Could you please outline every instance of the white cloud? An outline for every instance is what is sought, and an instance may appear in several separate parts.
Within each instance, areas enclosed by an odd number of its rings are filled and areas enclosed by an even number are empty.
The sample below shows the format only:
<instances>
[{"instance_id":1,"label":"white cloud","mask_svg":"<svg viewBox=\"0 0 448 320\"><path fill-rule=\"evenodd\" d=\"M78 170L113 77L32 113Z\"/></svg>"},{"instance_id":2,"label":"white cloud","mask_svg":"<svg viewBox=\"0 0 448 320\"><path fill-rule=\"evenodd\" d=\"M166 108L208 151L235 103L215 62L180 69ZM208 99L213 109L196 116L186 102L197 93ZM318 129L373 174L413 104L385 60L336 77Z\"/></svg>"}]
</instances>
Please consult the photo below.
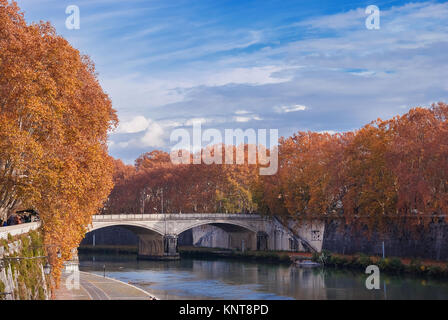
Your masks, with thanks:
<instances>
[{"instance_id":1,"label":"white cloud","mask_svg":"<svg viewBox=\"0 0 448 320\"><path fill-rule=\"evenodd\" d=\"M146 147L152 147L157 148L162 147L165 145L164 136L164 130L162 126L156 122L151 122L145 134L140 140L141 143Z\"/></svg>"},{"instance_id":2,"label":"white cloud","mask_svg":"<svg viewBox=\"0 0 448 320\"><path fill-rule=\"evenodd\" d=\"M249 117L245 117L237 116L239 117L234 117L234 120L237 122L247 122L251 120L251 118Z\"/></svg>"},{"instance_id":3,"label":"white cloud","mask_svg":"<svg viewBox=\"0 0 448 320\"><path fill-rule=\"evenodd\" d=\"M321 16L322 17L308 19L294 24L299 27L300 26L306 26L317 29L342 29L356 27L363 27L365 18L367 16L365 13L365 9L361 8L356 9L345 12L331 15Z\"/></svg>"},{"instance_id":4,"label":"white cloud","mask_svg":"<svg viewBox=\"0 0 448 320\"><path fill-rule=\"evenodd\" d=\"M183 101L186 94L181 89L186 88L190 88L191 84L182 82L174 79L168 79L148 77L138 74L128 74L124 75L109 75L102 80L105 90L110 93L114 105L122 112L126 111L133 112L137 109L147 109Z\"/></svg>"},{"instance_id":5,"label":"white cloud","mask_svg":"<svg viewBox=\"0 0 448 320\"><path fill-rule=\"evenodd\" d=\"M235 33L228 30L215 29L201 35L191 33L191 37L173 34L166 43L154 36L158 31L142 24L142 32L135 35L153 39L158 43L140 41L136 44L116 51L104 46L111 54L102 54L97 43L89 49L81 46L82 50L91 53L98 64L102 83L120 114L141 115L149 122L146 127L142 119L124 121L118 130L124 133L138 132L127 142L119 142L119 137L113 137L116 145L110 144L116 150L127 147L114 155L129 157L128 152L141 152L144 139L149 145L161 145L168 140L170 128L193 125L193 117L203 124L231 123L235 125L263 118L262 124L278 126L286 136L299 129L319 130L328 126L344 130L359 127L377 117L388 118L414 105L422 105L427 101L446 100L448 89L444 76L448 70L446 59L448 24L448 4L429 1L392 7L386 11L381 8L381 29L374 31L365 29L365 8L324 16L317 16L294 24L295 32L305 35L294 40L278 41L290 31L291 25L275 27L268 24L262 32L248 33L248 29ZM256 43L261 45L246 51L233 49L244 48ZM274 119L270 118L272 110L278 113ZM154 124L149 118L163 119ZM213 52L223 52L214 57ZM290 103L297 101L305 105ZM209 21L196 21L203 24Z\"/></svg>"},{"instance_id":6,"label":"white cloud","mask_svg":"<svg viewBox=\"0 0 448 320\"><path fill-rule=\"evenodd\" d=\"M127 148L130 144L130 142L120 142L116 144L121 148Z\"/></svg>"},{"instance_id":7,"label":"white cloud","mask_svg":"<svg viewBox=\"0 0 448 320\"><path fill-rule=\"evenodd\" d=\"M190 35L180 40L175 45L171 44L165 47L166 51L162 51L156 54L152 54L149 56L144 56L133 60L131 63L135 65L146 65L150 63L159 63L168 60L198 59L203 56L238 49L243 49L258 43L262 40L263 36L262 31L253 30L249 31L245 30L236 30L232 32L226 32L226 38L227 40L223 41L221 32L217 31L214 35L216 37L211 37L213 30L207 29L206 34L202 34ZM202 43L199 45L196 43Z\"/></svg>"},{"instance_id":8,"label":"white cloud","mask_svg":"<svg viewBox=\"0 0 448 320\"><path fill-rule=\"evenodd\" d=\"M261 85L283 83L290 81L292 77L287 71L298 67L269 65L258 67L237 67L225 66L219 69L209 69L200 71L196 70L183 70L179 72L172 73L168 72L156 76L150 77L140 74L130 74L123 76L117 76L117 75L105 77L102 82L107 92L109 92L114 103L121 111L153 108L185 101L188 93L191 89L197 88L202 86L209 87L216 87L228 85Z\"/></svg>"},{"instance_id":9,"label":"white cloud","mask_svg":"<svg viewBox=\"0 0 448 320\"><path fill-rule=\"evenodd\" d=\"M237 116L233 117L233 119L234 121L242 123L247 122L254 120L263 120L257 115L251 115L247 116Z\"/></svg>"},{"instance_id":10,"label":"white cloud","mask_svg":"<svg viewBox=\"0 0 448 320\"><path fill-rule=\"evenodd\" d=\"M164 29L164 26L155 26L153 27L147 28L137 32L134 32L124 37L123 40L129 40L137 38L141 38L153 33L155 33Z\"/></svg>"},{"instance_id":11,"label":"white cloud","mask_svg":"<svg viewBox=\"0 0 448 320\"><path fill-rule=\"evenodd\" d=\"M171 120L162 120L158 121L158 124L164 128L168 128L177 127L183 126L183 123L181 121Z\"/></svg>"},{"instance_id":12,"label":"white cloud","mask_svg":"<svg viewBox=\"0 0 448 320\"><path fill-rule=\"evenodd\" d=\"M335 134L338 132L334 130L324 130L322 131L318 131L318 133L327 133L331 135Z\"/></svg>"},{"instance_id":13,"label":"white cloud","mask_svg":"<svg viewBox=\"0 0 448 320\"><path fill-rule=\"evenodd\" d=\"M378 73L372 70L366 70L368 71L351 72L350 73L356 76L367 77L373 76L377 74Z\"/></svg>"},{"instance_id":14,"label":"white cloud","mask_svg":"<svg viewBox=\"0 0 448 320\"><path fill-rule=\"evenodd\" d=\"M149 125L150 122L143 116L137 116L130 120L131 121L126 121L120 122L119 126L117 129L116 133L136 133L141 132L147 129Z\"/></svg>"},{"instance_id":15,"label":"white cloud","mask_svg":"<svg viewBox=\"0 0 448 320\"><path fill-rule=\"evenodd\" d=\"M212 75L207 77L202 81L204 85L211 86L223 86L229 84L242 84L259 85L281 83L286 82L291 80L291 77L286 75L281 76L275 74L290 68L282 66L268 65L268 66L244 68L231 68L217 72Z\"/></svg>"},{"instance_id":16,"label":"white cloud","mask_svg":"<svg viewBox=\"0 0 448 320\"><path fill-rule=\"evenodd\" d=\"M184 122L184 126L192 126L194 124L201 124L201 125L206 123L207 121L208 123L208 120L204 118L193 118L191 119L190 119Z\"/></svg>"},{"instance_id":17,"label":"white cloud","mask_svg":"<svg viewBox=\"0 0 448 320\"><path fill-rule=\"evenodd\" d=\"M286 106L275 107L276 111L280 113L287 113L292 112L303 111L307 109L307 107L306 106L297 104L298 105Z\"/></svg>"}]
</instances>

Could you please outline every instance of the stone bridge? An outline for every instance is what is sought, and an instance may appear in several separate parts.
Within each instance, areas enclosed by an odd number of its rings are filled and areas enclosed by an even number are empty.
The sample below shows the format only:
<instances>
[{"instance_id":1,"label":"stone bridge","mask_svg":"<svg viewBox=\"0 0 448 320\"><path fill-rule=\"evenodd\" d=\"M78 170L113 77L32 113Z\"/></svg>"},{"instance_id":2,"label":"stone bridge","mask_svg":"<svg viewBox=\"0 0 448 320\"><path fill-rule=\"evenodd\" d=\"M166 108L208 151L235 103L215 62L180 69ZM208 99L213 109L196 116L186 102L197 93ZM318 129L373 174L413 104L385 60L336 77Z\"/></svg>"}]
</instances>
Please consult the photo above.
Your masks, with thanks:
<instances>
[{"instance_id":1,"label":"stone bridge","mask_svg":"<svg viewBox=\"0 0 448 320\"><path fill-rule=\"evenodd\" d=\"M102 228L113 226L123 227L135 233L139 237L138 253L140 258L157 259L175 259L179 256L177 248L178 237L184 232L200 226L209 225L219 228L224 232L226 239L221 239L225 248L241 250L276 250L293 251L304 250L307 242L300 238L276 219L254 214L235 214L209 213L198 214L184 213L182 214L130 214L108 215L94 215L89 231L93 231Z\"/></svg>"}]
</instances>

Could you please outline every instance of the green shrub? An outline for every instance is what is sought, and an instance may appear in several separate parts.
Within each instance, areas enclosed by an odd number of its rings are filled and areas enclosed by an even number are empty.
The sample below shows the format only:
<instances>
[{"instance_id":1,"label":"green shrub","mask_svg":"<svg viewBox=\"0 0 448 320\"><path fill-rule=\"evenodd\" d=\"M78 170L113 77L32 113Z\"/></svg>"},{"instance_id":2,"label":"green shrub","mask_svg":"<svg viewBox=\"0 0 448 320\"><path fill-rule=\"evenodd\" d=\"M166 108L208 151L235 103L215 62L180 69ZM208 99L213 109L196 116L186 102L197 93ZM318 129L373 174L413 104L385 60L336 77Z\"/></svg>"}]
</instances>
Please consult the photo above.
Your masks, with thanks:
<instances>
[{"instance_id":1,"label":"green shrub","mask_svg":"<svg viewBox=\"0 0 448 320\"><path fill-rule=\"evenodd\" d=\"M4 283L0 280L0 292L4 292L6 287ZM5 295L0 295L0 300L3 300L5 297Z\"/></svg>"},{"instance_id":2,"label":"green shrub","mask_svg":"<svg viewBox=\"0 0 448 320\"><path fill-rule=\"evenodd\" d=\"M342 256L335 256L331 255L328 260L327 264L336 267L346 267L350 264L348 264L348 259Z\"/></svg>"},{"instance_id":3,"label":"green shrub","mask_svg":"<svg viewBox=\"0 0 448 320\"><path fill-rule=\"evenodd\" d=\"M408 267L408 271L412 273L419 274L423 273L422 272L421 265L422 267L421 261L417 259L412 259L409 266Z\"/></svg>"},{"instance_id":4,"label":"green shrub","mask_svg":"<svg viewBox=\"0 0 448 320\"><path fill-rule=\"evenodd\" d=\"M45 300L45 293L43 288L41 287L39 287L38 292L38 296L39 300Z\"/></svg>"},{"instance_id":5,"label":"green shrub","mask_svg":"<svg viewBox=\"0 0 448 320\"><path fill-rule=\"evenodd\" d=\"M17 286L14 290L14 297L20 299L45 299L45 291L44 287L48 287L48 283L45 283L42 277L41 269L43 261L42 259L23 259L19 260L9 259L5 269L11 269L14 280L17 284ZM11 258L16 257L31 257L44 254L42 247L41 249L42 237L38 231L33 231L25 235L14 237L8 236L10 242L14 241L10 239L20 240L21 244L20 252L9 255ZM0 284L0 292L5 291Z\"/></svg>"},{"instance_id":6,"label":"green shrub","mask_svg":"<svg viewBox=\"0 0 448 320\"><path fill-rule=\"evenodd\" d=\"M327 264L332 266L337 267L340 265L340 258L337 256L331 256Z\"/></svg>"},{"instance_id":7,"label":"green shrub","mask_svg":"<svg viewBox=\"0 0 448 320\"><path fill-rule=\"evenodd\" d=\"M366 268L368 266L373 264L373 263L369 256L368 256L364 254L360 254L360 256L358 257L356 262L357 266L361 267L362 268Z\"/></svg>"},{"instance_id":8,"label":"green shrub","mask_svg":"<svg viewBox=\"0 0 448 320\"><path fill-rule=\"evenodd\" d=\"M437 266L429 266L427 269L427 271L428 275L435 276L442 276L443 272L441 267Z\"/></svg>"},{"instance_id":9,"label":"green shrub","mask_svg":"<svg viewBox=\"0 0 448 320\"><path fill-rule=\"evenodd\" d=\"M383 260L383 258L378 261L378 267L379 267L381 271L386 271L388 268L389 263L389 259L388 258L384 258Z\"/></svg>"},{"instance_id":10,"label":"green shrub","mask_svg":"<svg viewBox=\"0 0 448 320\"><path fill-rule=\"evenodd\" d=\"M291 259L288 254L280 254L278 258L279 260L279 262L291 262Z\"/></svg>"},{"instance_id":11,"label":"green shrub","mask_svg":"<svg viewBox=\"0 0 448 320\"><path fill-rule=\"evenodd\" d=\"M332 258L331 252L327 250L323 250L320 255L318 261L319 262L325 265L326 264L331 261L331 256Z\"/></svg>"},{"instance_id":12,"label":"green shrub","mask_svg":"<svg viewBox=\"0 0 448 320\"><path fill-rule=\"evenodd\" d=\"M344 267L348 267L348 268L352 267L353 263L353 258L346 257L342 257L344 258L341 258L341 262Z\"/></svg>"},{"instance_id":13,"label":"green shrub","mask_svg":"<svg viewBox=\"0 0 448 320\"><path fill-rule=\"evenodd\" d=\"M402 259L396 258L392 258L389 260L388 267L388 271L394 272L398 272L397 273L404 270L404 266L401 260Z\"/></svg>"}]
</instances>

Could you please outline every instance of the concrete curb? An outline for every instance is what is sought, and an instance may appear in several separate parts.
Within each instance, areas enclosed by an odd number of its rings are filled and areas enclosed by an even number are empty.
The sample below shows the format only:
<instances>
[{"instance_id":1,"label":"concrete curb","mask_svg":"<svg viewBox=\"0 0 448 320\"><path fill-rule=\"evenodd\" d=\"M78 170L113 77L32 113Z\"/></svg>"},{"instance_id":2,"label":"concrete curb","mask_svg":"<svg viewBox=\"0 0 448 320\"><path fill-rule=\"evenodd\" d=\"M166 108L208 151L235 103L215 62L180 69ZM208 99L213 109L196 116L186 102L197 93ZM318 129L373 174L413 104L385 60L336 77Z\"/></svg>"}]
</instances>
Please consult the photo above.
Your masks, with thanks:
<instances>
[{"instance_id":1,"label":"concrete curb","mask_svg":"<svg viewBox=\"0 0 448 320\"><path fill-rule=\"evenodd\" d=\"M151 298L155 298L157 300L162 300L153 294L151 294L144 290L136 286L113 278L101 276L90 272L80 271L78 272L83 273L90 275L97 276L95 277L103 278L117 282L134 288L140 291L145 294Z\"/></svg>"}]
</instances>

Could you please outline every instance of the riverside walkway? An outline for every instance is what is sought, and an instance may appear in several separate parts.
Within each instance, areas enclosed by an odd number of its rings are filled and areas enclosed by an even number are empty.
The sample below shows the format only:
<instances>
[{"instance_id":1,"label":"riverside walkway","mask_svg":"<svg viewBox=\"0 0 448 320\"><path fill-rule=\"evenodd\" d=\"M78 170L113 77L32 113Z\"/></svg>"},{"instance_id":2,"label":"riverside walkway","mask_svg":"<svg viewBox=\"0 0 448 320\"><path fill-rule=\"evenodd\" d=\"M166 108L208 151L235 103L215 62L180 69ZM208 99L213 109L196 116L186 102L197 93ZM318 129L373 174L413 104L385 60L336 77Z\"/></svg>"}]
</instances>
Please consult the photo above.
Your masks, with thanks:
<instances>
[{"instance_id":1,"label":"riverside walkway","mask_svg":"<svg viewBox=\"0 0 448 320\"><path fill-rule=\"evenodd\" d=\"M69 289L66 285L66 281L68 276L67 273L63 273L61 277L60 288L55 291L55 300L153 300L156 298L143 290L132 285L113 279L85 272L79 272L79 276L80 284L78 289Z\"/></svg>"}]
</instances>

